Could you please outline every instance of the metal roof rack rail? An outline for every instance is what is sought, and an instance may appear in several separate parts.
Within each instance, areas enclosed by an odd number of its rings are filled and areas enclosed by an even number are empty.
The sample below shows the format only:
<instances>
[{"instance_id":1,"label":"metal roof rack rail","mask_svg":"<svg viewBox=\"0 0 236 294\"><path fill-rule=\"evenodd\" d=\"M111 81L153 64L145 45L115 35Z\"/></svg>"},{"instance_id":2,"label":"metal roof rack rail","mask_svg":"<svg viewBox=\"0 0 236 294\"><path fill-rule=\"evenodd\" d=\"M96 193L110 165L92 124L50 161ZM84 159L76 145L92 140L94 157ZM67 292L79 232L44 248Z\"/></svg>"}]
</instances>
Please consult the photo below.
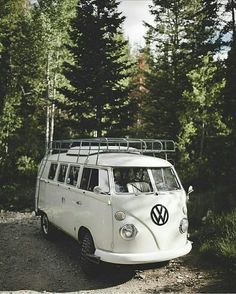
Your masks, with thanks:
<instances>
[{"instance_id":1,"label":"metal roof rack rail","mask_svg":"<svg viewBox=\"0 0 236 294\"><path fill-rule=\"evenodd\" d=\"M102 153L127 153L145 154L154 155L158 153L165 153L167 160L167 153L171 152L175 152L175 143L173 140L147 139L118 138L117 138L94 138L90 139L66 140L59 140L51 142L49 152L51 154L58 154L58 161L61 153L65 153L69 156L76 156L79 163L79 157L86 157L86 161L92 155L97 155L96 164L98 163L99 155Z\"/></svg>"}]
</instances>

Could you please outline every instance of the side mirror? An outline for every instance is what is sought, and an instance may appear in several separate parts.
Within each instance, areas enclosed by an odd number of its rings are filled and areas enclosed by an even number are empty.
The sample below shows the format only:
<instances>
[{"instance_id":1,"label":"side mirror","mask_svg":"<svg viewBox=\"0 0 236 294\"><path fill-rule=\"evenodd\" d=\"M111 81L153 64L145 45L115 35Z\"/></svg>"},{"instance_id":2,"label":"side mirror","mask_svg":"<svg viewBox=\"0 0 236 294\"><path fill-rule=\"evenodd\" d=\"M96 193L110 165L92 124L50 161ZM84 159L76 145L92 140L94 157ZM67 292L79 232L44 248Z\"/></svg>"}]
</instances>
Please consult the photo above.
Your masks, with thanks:
<instances>
[{"instance_id":1,"label":"side mirror","mask_svg":"<svg viewBox=\"0 0 236 294\"><path fill-rule=\"evenodd\" d=\"M194 191L193 186L189 186L188 191L187 195L188 193L188 195L192 193Z\"/></svg>"},{"instance_id":2,"label":"side mirror","mask_svg":"<svg viewBox=\"0 0 236 294\"><path fill-rule=\"evenodd\" d=\"M189 200L189 198L190 194L194 191L193 186L189 186L187 194L187 200Z\"/></svg>"}]
</instances>

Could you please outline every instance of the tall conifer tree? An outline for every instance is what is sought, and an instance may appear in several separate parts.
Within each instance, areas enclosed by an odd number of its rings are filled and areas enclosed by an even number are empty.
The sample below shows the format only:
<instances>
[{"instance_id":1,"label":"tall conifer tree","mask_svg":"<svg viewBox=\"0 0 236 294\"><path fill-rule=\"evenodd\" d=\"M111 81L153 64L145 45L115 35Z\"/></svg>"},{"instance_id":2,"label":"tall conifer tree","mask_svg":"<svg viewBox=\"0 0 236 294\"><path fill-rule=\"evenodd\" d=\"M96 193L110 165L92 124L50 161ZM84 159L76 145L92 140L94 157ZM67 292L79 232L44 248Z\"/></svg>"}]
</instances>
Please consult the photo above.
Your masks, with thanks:
<instances>
[{"instance_id":1,"label":"tall conifer tree","mask_svg":"<svg viewBox=\"0 0 236 294\"><path fill-rule=\"evenodd\" d=\"M56 71L60 73L61 60L66 58L65 49L62 50L62 43L66 37L66 28L69 16L68 11L73 10L73 0L62 1L41 0L37 6L32 6L28 0L0 0L0 160L0 168L6 169L6 165L10 166L9 173L15 174L16 169L27 166L29 162L40 159L43 155L44 150L46 111L45 107L46 103L46 91L47 87L46 74L48 59L48 55L50 55L50 88L53 88L54 75ZM55 58L59 55L59 63Z\"/></svg>"},{"instance_id":2,"label":"tall conifer tree","mask_svg":"<svg viewBox=\"0 0 236 294\"><path fill-rule=\"evenodd\" d=\"M217 0L208 1L202 0L189 1L185 0L153 0L153 4L151 11L155 18L155 24L152 26L147 24L148 32L146 39L150 50L150 55L147 60L149 69L146 74L146 85L149 92L144 95L145 105L143 114L146 122L146 128L157 136L166 137L177 139L179 133L181 129L181 125L179 121L179 116L183 108L184 100L182 95L184 90L190 87L186 74L190 71L200 62L200 57L204 55L209 51L215 51L217 46L215 37L217 26Z\"/></svg>"},{"instance_id":3,"label":"tall conifer tree","mask_svg":"<svg viewBox=\"0 0 236 294\"><path fill-rule=\"evenodd\" d=\"M68 47L74 59L74 63L65 63L65 76L69 81L71 86L60 90L67 97L62 108L67 111L70 120L69 124L74 130L74 134L90 135L93 134L100 136L104 134L113 134L118 133L129 124L129 113L130 109L128 99L128 90L126 80L130 66L129 62L126 58L127 43L122 36L121 27L124 19L118 11L118 2L115 0L81 0L78 4L76 17L73 19L70 33L72 44Z\"/></svg>"}]
</instances>

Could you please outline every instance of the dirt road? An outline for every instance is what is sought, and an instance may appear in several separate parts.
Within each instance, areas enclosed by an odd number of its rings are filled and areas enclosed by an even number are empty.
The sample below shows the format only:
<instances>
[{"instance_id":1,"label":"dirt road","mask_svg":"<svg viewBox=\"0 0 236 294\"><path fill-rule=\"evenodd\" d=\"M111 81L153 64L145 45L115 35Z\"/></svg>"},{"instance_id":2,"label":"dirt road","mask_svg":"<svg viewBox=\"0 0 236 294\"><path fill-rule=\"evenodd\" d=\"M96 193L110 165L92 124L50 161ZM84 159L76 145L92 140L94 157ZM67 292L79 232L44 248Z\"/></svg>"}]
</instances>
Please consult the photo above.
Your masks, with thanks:
<instances>
[{"instance_id":1,"label":"dirt road","mask_svg":"<svg viewBox=\"0 0 236 294\"><path fill-rule=\"evenodd\" d=\"M167 292L176 293L194 293L198 292L231 293L236 292L236 278L224 268L217 266L212 267L208 264L196 258L194 252L185 257L172 261L168 264L148 269L142 270L135 268L105 265L97 278L89 278L81 271L79 263L79 252L78 243L61 233L58 233L54 241L48 241L43 238L40 231L39 219L35 217L30 213L20 213L0 212L0 291L11 291L28 290L42 292L66 292L89 293L159 293Z\"/></svg>"}]
</instances>

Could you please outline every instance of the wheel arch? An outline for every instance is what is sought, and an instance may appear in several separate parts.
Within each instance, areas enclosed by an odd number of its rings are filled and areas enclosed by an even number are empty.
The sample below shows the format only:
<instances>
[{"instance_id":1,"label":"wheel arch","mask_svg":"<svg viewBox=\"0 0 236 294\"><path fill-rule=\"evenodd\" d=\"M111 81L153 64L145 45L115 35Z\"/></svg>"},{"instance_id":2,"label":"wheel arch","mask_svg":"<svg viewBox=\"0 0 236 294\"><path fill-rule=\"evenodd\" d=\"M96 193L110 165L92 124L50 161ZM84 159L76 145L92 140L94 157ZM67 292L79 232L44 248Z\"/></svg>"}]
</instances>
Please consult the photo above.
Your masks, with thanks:
<instances>
[{"instance_id":1,"label":"wheel arch","mask_svg":"<svg viewBox=\"0 0 236 294\"><path fill-rule=\"evenodd\" d=\"M81 245L81 243L86 233L89 233L91 235L92 239L93 237L89 229L83 226L81 226L78 231L78 241Z\"/></svg>"},{"instance_id":2,"label":"wheel arch","mask_svg":"<svg viewBox=\"0 0 236 294\"><path fill-rule=\"evenodd\" d=\"M43 210L39 209L38 208L37 213L35 210L36 216L40 216L44 214L46 214Z\"/></svg>"}]
</instances>

